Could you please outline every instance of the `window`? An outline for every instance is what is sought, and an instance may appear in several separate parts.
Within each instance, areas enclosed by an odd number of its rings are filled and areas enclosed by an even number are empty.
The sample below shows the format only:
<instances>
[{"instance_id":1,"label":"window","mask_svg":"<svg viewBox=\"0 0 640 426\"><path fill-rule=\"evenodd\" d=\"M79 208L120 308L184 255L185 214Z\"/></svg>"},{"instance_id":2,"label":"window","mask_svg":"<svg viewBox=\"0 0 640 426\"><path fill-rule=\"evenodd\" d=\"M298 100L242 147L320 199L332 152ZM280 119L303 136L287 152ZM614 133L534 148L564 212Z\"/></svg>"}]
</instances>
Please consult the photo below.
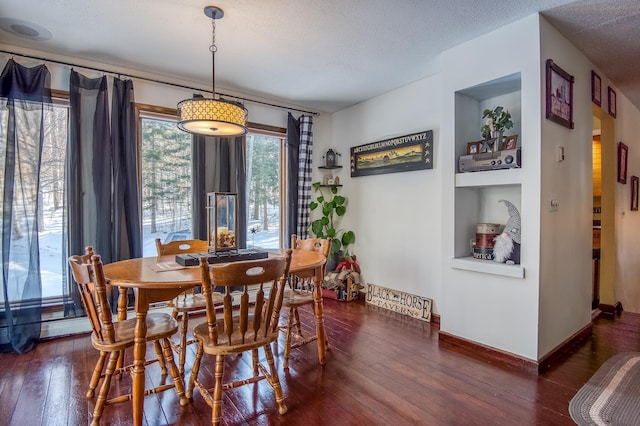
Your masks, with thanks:
<instances>
[{"instance_id":1,"label":"window","mask_svg":"<svg viewBox=\"0 0 640 426\"><path fill-rule=\"evenodd\" d=\"M66 267L66 259L61 258L66 251L63 246L63 234L65 169L68 127L68 117L69 111L68 100L63 103L56 103L51 110L51 114L45 114L45 131L41 162L40 181L41 211L39 236L40 258L40 265L42 284L42 298L61 297L63 293L64 274L63 267Z\"/></svg>"},{"instance_id":2,"label":"window","mask_svg":"<svg viewBox=\"0 0 640 426\"><path fill-rule=\"evenodd\" d=\"M246 135L247 177L248 204L247 209L247 247L259 247L265 249L279 249L283 247L282 235L284 228L283 199L284 165L283 156L284 136L264 132L251 131Z\"/></svg>"},{"instance_id":3,"label":"window","mask_svg":"<svg viewBox=\"0 0 640 426\"><path fill-rule=\"evenodd\" d=\"M38 239L40 251L40 265L42 289L42 298L59 299L63 293L63 265L66 265L66 259L62 259L64 253L62 236L64 207L64 181L68 123L68 101L64 99L55 99L52 108L45 108L43 117L45 130L42 150L39 189L40 207L38 214L39 226ZM7 108L0 108L0 131L4 138L7 134L8 116ZM17 127L19 137L27 138L31 137L31 133L25 123L25 127ZM21 229L13 229L12 232L20 234ZM4 294L0 294L0 300L4 302Z\"/></svg>"},{"instance_id":4,"label":"window","mask_svg":"<svg viewBox=\"0 0 640 426\"><path fill-rule=\"evenodd\" d=\"M165 242L192 238L192 193L191 135L177 129L175 113L167 109L159 113L156 107L146 107L140 114L142 201L143 241L143 256L152 256L156 254L155 239L159 238ZM284 162L283 158L284 132L252 129L246 136L247 192L247 247L259 247L265 249L281 249L283 245L283 233L285 216L281 214L283 203Z\"/></svg>"},{"instance_id":5,"label":"window","mask_svg":"<svg viewBox=\"0 0 640 426\"><path fill-rule=\"evenodd\" d=\"M188 239L192 238L191 165L191 135L177 129L175 115L152 114L141 112L140 121L141 147L141 157L143 244L143 256L156 256L155 238L159 238L164 242Z\"/></svg>"}]
</instances>

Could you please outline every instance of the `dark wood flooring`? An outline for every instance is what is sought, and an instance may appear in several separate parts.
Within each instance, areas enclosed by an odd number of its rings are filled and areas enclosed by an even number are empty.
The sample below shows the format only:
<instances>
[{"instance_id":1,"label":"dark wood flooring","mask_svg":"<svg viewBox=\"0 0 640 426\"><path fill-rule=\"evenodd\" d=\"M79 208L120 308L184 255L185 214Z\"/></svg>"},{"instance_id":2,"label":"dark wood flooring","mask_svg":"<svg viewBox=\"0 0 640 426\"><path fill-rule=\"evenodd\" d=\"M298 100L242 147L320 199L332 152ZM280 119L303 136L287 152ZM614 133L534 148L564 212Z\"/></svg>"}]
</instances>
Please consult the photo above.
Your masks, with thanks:
<instances>
[{"instance_id":1,"label":"dark wood flooring","mask_svg":"<svg viewBox=\"0 0 640 426\"><path fill-rule=\"evenodd\" d=\"M469 357L439 346L437 326L410 319L363 303L346 303L325 300L326 323L331 345L327 365L322 368L318 365L315 343L293 351L290 372L279 371L289 411L283 416L278 415L270 387L264 382L225 392L223 403L224 424L351 425L572 425L567 405L573 395L608 358L618 352L640 351L640 315L625 313L615 319L599 318L594 321L593 337L582 344L557 366L538 376L495 362ZM0 425L81 425L90 423L94 402L85 398L88 380L97 356L86 334L42 342L27 355L0 354ZM175 392L169 391L145 398L144 420L147 425L210 425L210 410L196 391L192 405L180 408ZM125 425L132 423L130 402L106 407L102 424ZM229 374L247 373L250 369L250 356L228 359L225 371ZM149 367L147 377L150 385L160 380L158 364ZM212 359L206 358L200 373L211 377ZM130 388L130 378L113 381L112 388ZM193 361L195 346L191 346L187 364ZM282 338L276 350L282 354Z\"/></svg>"}]
</instances>

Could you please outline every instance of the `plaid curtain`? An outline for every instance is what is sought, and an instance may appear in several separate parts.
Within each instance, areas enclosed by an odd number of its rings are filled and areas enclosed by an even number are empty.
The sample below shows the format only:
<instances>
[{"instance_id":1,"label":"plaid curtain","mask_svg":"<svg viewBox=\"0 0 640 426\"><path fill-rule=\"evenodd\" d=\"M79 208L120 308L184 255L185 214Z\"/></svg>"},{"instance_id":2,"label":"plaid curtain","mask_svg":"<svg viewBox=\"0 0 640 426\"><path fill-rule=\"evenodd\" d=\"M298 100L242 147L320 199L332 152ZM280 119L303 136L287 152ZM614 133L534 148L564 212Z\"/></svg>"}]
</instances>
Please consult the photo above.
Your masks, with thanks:
<instances>
[{"instance_id":1,"label":"plaid curtain","mask_svg":"<svg viewBox=\"0 0 640 426\"><path fill-rule=\"evenodd\" d=\"M298 208L297 227L296 234L300 239L304 239L308 238L309 230L309 205L311 194L312 164L312 116L306 116L304 115L299 118L300 128L299 160L298 181L298 195L297 204Z\"/></svg>"}]
</instances>

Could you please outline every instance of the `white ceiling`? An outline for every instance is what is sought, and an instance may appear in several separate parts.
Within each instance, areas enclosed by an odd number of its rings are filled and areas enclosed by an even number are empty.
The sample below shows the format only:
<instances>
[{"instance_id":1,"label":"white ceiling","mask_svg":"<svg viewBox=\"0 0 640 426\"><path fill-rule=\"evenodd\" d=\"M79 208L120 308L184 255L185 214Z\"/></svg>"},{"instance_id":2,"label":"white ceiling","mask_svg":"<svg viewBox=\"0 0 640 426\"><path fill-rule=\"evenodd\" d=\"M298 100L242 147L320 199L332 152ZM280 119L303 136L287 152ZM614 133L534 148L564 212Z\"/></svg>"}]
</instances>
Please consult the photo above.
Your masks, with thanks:
<instances>
[{"instance_id":1,"label":"white ceiling","mask_svg":"<svg viewBox=\"0 0 640 426\"><path fill-rule=\"evenodd\" d=\"M0 28L6 29L14 19L46 28L53 36L48 40L28 39L0 30L1 43L157 74L164 79L181 80L202 88L211 88L211 22L203 13L204 6L216 5L226 13L216 26L216 89L233 91L318 111L333 112L439 72L439 53L455 45L534 13L540 11L640 108L640 0L458 0L191 0L0 0Z\"/></svg>"}]
</instances>

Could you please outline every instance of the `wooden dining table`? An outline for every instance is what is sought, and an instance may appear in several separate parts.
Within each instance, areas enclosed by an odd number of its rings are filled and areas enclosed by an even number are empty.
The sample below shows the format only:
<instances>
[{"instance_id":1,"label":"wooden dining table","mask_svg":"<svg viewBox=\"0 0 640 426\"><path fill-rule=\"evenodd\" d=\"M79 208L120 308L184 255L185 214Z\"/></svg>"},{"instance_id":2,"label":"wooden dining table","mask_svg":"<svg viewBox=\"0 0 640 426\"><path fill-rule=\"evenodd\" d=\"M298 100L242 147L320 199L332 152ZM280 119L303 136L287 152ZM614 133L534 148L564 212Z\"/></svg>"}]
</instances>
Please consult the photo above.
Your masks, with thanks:
<instances>
[{"instance_id":1,"label":"wooden dining table","mask_svg":"<svg viewBox=\"0 0 640 426\"><path fill-rule=\"evenodd\" d=\"M200 270L197 266L191 267L175 267L175 256L156 256L119 261L104 265L104 274L111 284L122 289L133 288L135 296L136 323L134 337L132 387L133 425L142 425L145 391L146 331L147 333L146 320L150 304L170 300L186 290L201 284ZM317 341L320 365L324 365L326 361L325 330L324 326L321 282L323 278L323 267L327 259L318 252L295 249L292 254L290 274L313 271L316 284L314 292ZM175 386L182 406L190 404L184 390L184 377L182 383Z\"/></svg>"}]
</instances>

